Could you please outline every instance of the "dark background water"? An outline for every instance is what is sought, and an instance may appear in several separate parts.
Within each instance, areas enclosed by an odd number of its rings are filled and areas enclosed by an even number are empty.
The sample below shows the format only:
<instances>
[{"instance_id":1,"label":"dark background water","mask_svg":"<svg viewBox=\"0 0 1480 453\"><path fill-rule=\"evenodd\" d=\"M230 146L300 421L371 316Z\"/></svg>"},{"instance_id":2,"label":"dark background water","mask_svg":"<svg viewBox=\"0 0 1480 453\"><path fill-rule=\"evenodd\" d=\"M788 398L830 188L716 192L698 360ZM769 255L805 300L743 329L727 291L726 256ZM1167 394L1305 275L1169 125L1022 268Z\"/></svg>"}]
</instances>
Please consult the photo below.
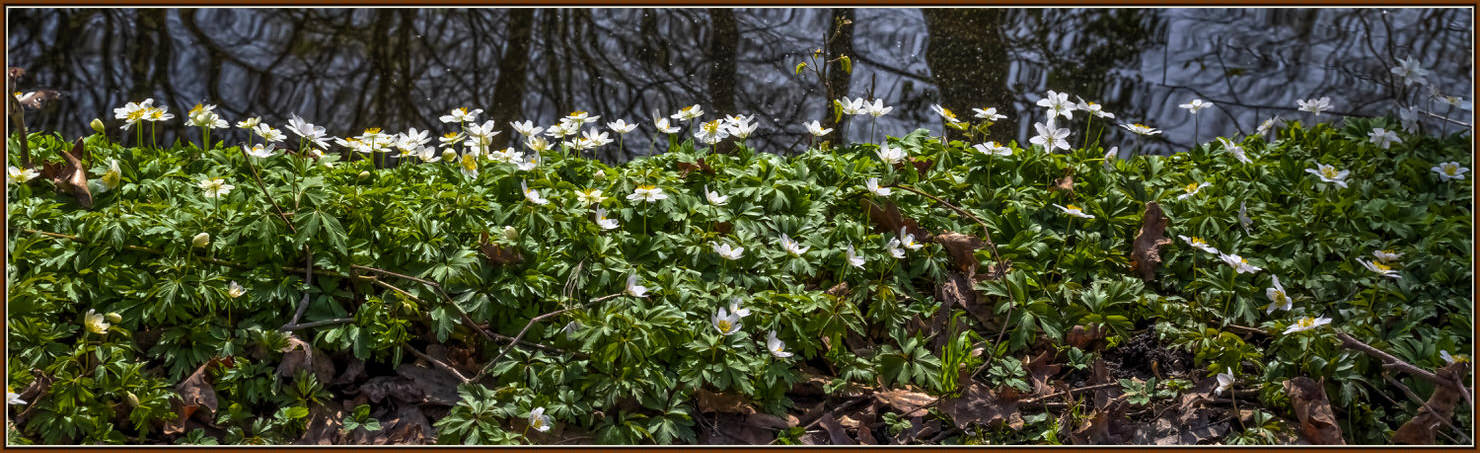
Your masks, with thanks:
<instances>
[{"instance_id":1,"label":"dark background water","mask_svg":"<svg viewBox=\"0 0 1480 453\"><path fill-rule=\"evenodd\" d=\"M1193 120L1176 106L1196 97L1218 104L1199 115L1199 138L1249 132L1270 115L1309 119L1295 110L1295 100L1330 95L1337 114L1382 115L1409 104L1469 123L1471 108L1450 110L1406 89L1387 72L1399 57L1421 60L1438 92L1472 100L1472 12L1467 9L893 9L853 8L781 9L242 9L34 9L8 8L8 64L29 70L17 89L51 88L63 92L63 99L27 116L31 129L88 134L88 121L101 116L117 134L111 108L151 96L176 114L175 132L185 110L199 102L214 103L229 122L257 115L279 126L294 112L338 135L353 135L365 128L447 130L436 118L455 106L481 107L505 127L509 120L531 119L545 126L577 108L643 125L626 139L628 149L646 152L653 110L667 113L696 102L708 113L754 113L762 124L750 143L768 151L791 151L808 143L802 121L831 120L830 99L841 95L881 97L896 109L878 123L881 132L899 136L917 127L942 128L929 106L938 102L964 115L973 107L995 106L1009 116L992 130L994 139L1025 141L1043 114L1033 103L1051 88L1100 102L1121 121L1141 122L1167 130L1152 145L1163 151L1184 149L1193 142ZM835 71L828 84L794 74L794 66L814 50L853 56L853 73ZM866 122L849 123L838 125L850 142L866 140ZM1106 130L1106 144L1129 144L1128 132L1115 128ZM1083 127L1072 122L1076 145Z\"/></svg>"}]
</instances>

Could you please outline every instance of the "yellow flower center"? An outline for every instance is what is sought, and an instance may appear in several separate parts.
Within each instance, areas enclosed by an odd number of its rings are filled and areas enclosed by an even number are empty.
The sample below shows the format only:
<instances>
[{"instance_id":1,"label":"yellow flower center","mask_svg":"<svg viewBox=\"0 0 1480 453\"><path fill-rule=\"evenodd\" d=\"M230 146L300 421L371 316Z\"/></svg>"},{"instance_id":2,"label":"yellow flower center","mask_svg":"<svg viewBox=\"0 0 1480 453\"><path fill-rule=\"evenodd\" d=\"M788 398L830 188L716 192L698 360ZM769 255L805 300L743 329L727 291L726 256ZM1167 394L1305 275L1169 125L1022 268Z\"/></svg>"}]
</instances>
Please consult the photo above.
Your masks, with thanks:
<instances>
[{"instance_id":1,"label":"yellow flower center","mask_svg":"<svg viewBox=\"0 0 1480 453\"><path fill-rule=\"evenodd\" d=\"M1082 209L1075 205L1070 204L1066 206L1066 209L1072 211L1082 211L1080 210Z\"/></svg>"},{"instance_id":2,"label":"yellow flower center","mask_svg":"<svg viewBox=\"0 0 1480 453\"><path fill-rule=\"evenodd\" d=\"M1188 193L1193 193L1197 191L1199 187L1200 186L1196 183L1191 183L1186 186L1185 187L1185 191Z\"/></svg>"},{"instance_id":3,"label":"yellow flower center","mask_svg":"<svg viewBox=\"0 0 1480 453\"><path fill-rule=\"evenodd\" d=\"M468 114L468 109L466 108L458 108L454 109L453 113L460 116L464 116Z\"/></svg>"},{"instance_id":4,"label":"yellow flower center","mask_svg":"<svg viewBox=\"0 0 1480 453\"><path fill-rule=\"evenodd\" d=\"M642 191L650 191L656 188L656 186L652 185L642 185L638 186L637 190Z\"/></svg>"},{"instance_id":5,"label":"yellow flower center","mask_svg":"<svg viewBox=\"0 0 1480 453\"><path fill-rule=\"evenodd\" d=\"M716 326L719 330L723 332L727 332L731 330L731 323L727 320L720 319L716 322Z\"/></svg>"},{"instance_id":6,"label":"yellow flower center","mask_svg":"<svg viewBox=\"0 0 1480 453\"><path fill-rule=\"evenodd\" d=\"M1321 173L1326 177L1332 179L1336 179L1337 173L1334 167L1321 167Z\"/></svg>"},{"instance_id":7,"label":"yellow flower center","mask_svg":"<svg viewBox=\"0 0 1480 453\"><path fill-rule=\"evenodd\" d=\"M471 154L462 156L461 164L462 168L468 171L473 171L477 169L477 163Z\"/></svg>"},{"instance_id":8,"label":"yellow flower center","mask_svg":"<svg viewBox=\"0 0 1480 453\"><path fill-rule=\"evenodd\" d=\"M587 112L578 110L573 112L568 116L573 117L582 117L588 114L587 113Z\"/></svg>"},{"instance_id":9,"label":"yellow flower center","mask_svg":"<svg viewBox=\"0 0 1480 453\"><path fill-rule=\"evenodd\" d=\"M190 110L190 114L193 115L197 114L204 110L203 104L198 103Z\"/></svg>"},{"instance_id":10,"label":"yellow flower center","mask_svg":"<svg viewBox=\"0 0 1480 453\"><path fill-rule=\"evenodd\" d=\"M712 134L717 133L720 125L720 120L715 120L704 124L702 127L705 132Z\"/></svg>"},{"instance_id":11,"label":"yellow flower center","mask_svg":"<svg viewBox=\"0 0 1480 453\"><path fill-rule=\"evenodd\" d=\"M942 107L942 111L946 117L952 120L952 121L956 120L956 116L950 109Z\"/></svg>"},{"instance_id":12,"label":"yellow flower center","mask_svg":"<svg viewBox=\"0 0 1480 453\"><path fill-rule=\"evenodd\" d=\"M1301 319L1297 321L1297 325L1301 327L1308 328L1314 326L1314 319L1307 317Z\"/></svg>"},{"instance_id":13,"label":"yellow flower center","mask_svg":"<svg viewBox=\"0 0 1480 453\"><path fill-rule=\"evenodd\" d=\"M1458 171L1458 166L1453 164L1443 164L1442 167L1443 172L1447 175L1452 176L1456 175Z\"/></svg>"},{"instance_id":14,"label":"yellow flower center","mask_svg":"<svg viewBox=\"0 0 1480 453\"><path fill-rule=\"evenodd\" d=\"M536 417L530 426L538 430L538 429L544 426L544 420L540 417Z\"/></svg>"},{"instance_id":15,"label":"yellow flower center","mask_svg":"<svg viewBox=\"0 0 1480 453\"><path fill-rule=\"evenodd\" d=\"M1391 267L1384 264L1377 260L1373 260L1372 263L1374 267L1380 271L1385 272L1391 270Z\"/></svg>"},{"instance_id":16,"label":"yellow flower center","mask_svg":"<svg viewBox=\"0 0 1480 453\"><path fill-rule=\"evenodd\" d=\"M459 133L455 132L451 132L444 134L442 137L446 139L454 139L458 137Z\"/></svg>"},{"instance_id":17,"label":"yellow flower center","mask_svg":"<svg viewBox=\"0 0 1480 453\"><path fill-rule=\"evenodd\" d=\"M1195 237L1190 237L1190 241L1189 242L1194 245L1206 245L1206 243L1203 239L1193 236Z\"/></svg>"},{"instance_id":18,"label":"yellow flower center","mask_svg":"<svg viewBox=\"0 0 1480 453\"><path fill-rule=\"evenodd\" d=\"M364 135L378 134L381 132L381 128L369 128L364 130Z\"/></svg>"}]
</instances>

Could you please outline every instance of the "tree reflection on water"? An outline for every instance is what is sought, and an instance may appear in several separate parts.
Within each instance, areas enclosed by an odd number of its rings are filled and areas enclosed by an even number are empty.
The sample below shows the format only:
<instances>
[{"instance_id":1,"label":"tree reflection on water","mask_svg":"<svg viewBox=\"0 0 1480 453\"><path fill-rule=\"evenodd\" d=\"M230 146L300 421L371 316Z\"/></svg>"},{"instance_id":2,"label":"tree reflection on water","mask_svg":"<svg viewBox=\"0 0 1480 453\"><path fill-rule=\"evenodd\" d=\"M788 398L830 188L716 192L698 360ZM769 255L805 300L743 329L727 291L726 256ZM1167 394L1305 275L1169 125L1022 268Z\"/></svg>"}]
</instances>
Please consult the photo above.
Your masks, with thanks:
<instances>
[{"instance_id":1,"label":"tree reflection on water","mask_svg":"<svg viewBox=\"0 0 1480 453\"><path fill-rule=\"evenodd\" d=\"M20 86L59 89L64 99L28 117L32 128L81 135L95 116L111 122L111 108L150 96L180 112L199 102L215 103L228 120L257 115L277 125L295 112L339 135L371 127L443 130L436 117L457 106L482 107L501 124L524 118L546 125L576 108L640 124L650 133L652 114L699 102L710 113L755 113L762 127L748 142L766 151L794 150L808 142L802 121L833 120L825 84L795 73L795 64L814 50L853 56L853 73L833 72L834 96L878 96L897 108L878 123L880 132L899 136L917 127L942 128L928 107L936 102L960 112L993 105L1009 116L991 131L995 140L1026 139L1037 114L1033 103L1049 88L1099 101L1122 120L1145 122L1166 130L1156 145L1164 151L1184 149L1192 142L1192 121L1177 105L1195 97L1217 103L1201 124L1202 138L1248 131L1275 112L1296 118L1295 99L1331 95L1340 114L1390 114L1397 99L1412 99L1387 71L1397 58L1413 56L1434 73L1429 77L1442 93L1470 99L1471 11L1464 9L589 9L11 9L9 23L11 64L29 69ZM630 152L651 152L648 132L625 137ZM851 142L865 140L867 128L849 128L845 118L839 128ZM1107 143L1129 141L1122 130L1108 128ZM1450 115L1468 122L1469 111Z\"/></svg>"}]
</instances>

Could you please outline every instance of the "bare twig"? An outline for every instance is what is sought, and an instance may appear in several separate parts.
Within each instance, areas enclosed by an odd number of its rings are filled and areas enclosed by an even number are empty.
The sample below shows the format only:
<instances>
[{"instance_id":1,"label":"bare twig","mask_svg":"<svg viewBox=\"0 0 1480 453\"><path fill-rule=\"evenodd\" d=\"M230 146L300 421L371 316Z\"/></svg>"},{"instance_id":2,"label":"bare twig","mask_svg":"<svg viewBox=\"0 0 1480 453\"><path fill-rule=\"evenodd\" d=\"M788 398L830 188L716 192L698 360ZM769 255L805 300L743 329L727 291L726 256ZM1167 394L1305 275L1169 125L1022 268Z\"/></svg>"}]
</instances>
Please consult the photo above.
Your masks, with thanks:
<instances>
[{"instance_id":1,"label":"bare twig","mask_svg":"<svg viewBox=\"0 0 1480 453\"><path fill-rule=\"evenodd\" d=\"M293 330L285 327L292 326L296 328L298 323L307 309L310 301L310 289L312 285L313 269L312 252L305 243L304 249L307 255L305 266L305 282L304 293L295 313L288 325L284 326L283 330Z\"/></svg>"},{"instance_id":2,"label":"bare twig","mask_svg":"<svg viewBox=\"0 0 1480 453\"><path fill-rule=\"evenodd\" d=\"M403 348L420 358L425 360L437 367L451 373L452 374L464 383L473 382L457 370L451 366L424 353L412 347L408 344L402 344Z\"/></svg>"},{"instance_id":3,"label":"bare twig","mask_svg":"<svg viewBox=\"0 0 1480 453\"><path fill-rule=\"evenodd\" d=\"M347 323L355 321L353 320L355 319L346 317L347 318L336 318L299 324L297 322L279 329L283 331L290 331L299 330L330 325L334 325Z\"/></svg>"},{"instance_id":4,"label":"bare twig","mask_svg":"<svg viewBox=\"0 0 1480 453\"><path fill-rule=\"evenodd\" d=\"M1442 378L1435 374L1400 359L1352 337L1344 332L1335 332L1343 347L1360 351L1383 362L1382 367L1396 369L1438 385L1448 387L1457 391L1463 396L1467 404L1473 406L1472 398L1468 389L1461 383L1455 382Z\"/></svg>"},{"instance_id":5,"label":"bare twig","mask_svg":"<svg viewBox=\"0 0 1480 453\"><path fill-rule=\"evenodd\" d=\"M1065 391L1057 392L1050 394L1021 400L1019 404L1030 404L1038 401L1050 399L1065 395L1070 395L1081 392L1113 387L1120 385L1118 382L1105 383L1086 386Z\"/></svg>"},{"instance_id":6,"label":"bare twig","mask_svg":"<svg viewBox=\"0 0 1480 453\"><path fill-rule=\"evenodd\" d=\"M495 363L500 359L522 339L533 325L548 318L554 317L574 309L575 308L566 308L532 317L513 339L514 340L497 355L489 361L490 364Z\"/></svg>"},{"instance_id":7,"label":"bare twig","mask_svg":"<svg viewBox=\"0 0 1480 453\"><path fill-rule=\"evenodd\" d=\"M1411 400L1417 403L1422 407L1427 409L1430 413L1439 414L1443 413L1430 405L1410 388L1388 374L1384 373L1383 377L1392 385L1398 388ZM1435 417L1448 427L1460 434L1461 443L1469 443L1469 439L1462 429L1456 426L1445 417Z\"/></svg>"}]
</instances>

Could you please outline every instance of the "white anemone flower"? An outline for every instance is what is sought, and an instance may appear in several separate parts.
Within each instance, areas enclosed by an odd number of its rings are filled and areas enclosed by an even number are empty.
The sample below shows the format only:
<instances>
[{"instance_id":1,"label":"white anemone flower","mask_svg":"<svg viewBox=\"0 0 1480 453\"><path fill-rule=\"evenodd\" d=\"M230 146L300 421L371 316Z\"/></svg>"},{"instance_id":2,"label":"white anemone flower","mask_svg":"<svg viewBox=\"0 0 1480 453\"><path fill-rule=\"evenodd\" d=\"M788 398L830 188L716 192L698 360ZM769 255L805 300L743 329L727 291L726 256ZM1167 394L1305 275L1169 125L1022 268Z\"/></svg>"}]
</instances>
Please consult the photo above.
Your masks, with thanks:
<instances>
[{"instance_id":1,"label":"white anemone flower","mask_svg":"<svg viewBox=\"0 0 1480 453\"><path fill-rule=\"evenodd\" d=\"M268 142L278 142L283 141L286 137L282 132L265 123L260 123L252 129L253 133Z\"/></svg>"},{"instance_id":2,"label":"white anemone flower","mask_svg":"<svg viewBox=\"0 0 1480 453\"><path fill-rule=\"evenodd\" d=\"M833 131L833 128L823 128L818 121L815 120L810 122L804 122L803 124L811 135L815 137L821 137Z\"/></svg>"},{"instance_id":3,"label":"white anemone flower","mask_svg":"<svg viewBox=\"0 0 1480 453\"><path fill-rule=\"evenodd\" d=\"M673 134L679 132L680 128L676 126L671 126L668 118L657 116L655 116L654 121L655 128L660 132L669 134Z\"/></svg>"},{"instance_id":4,"label":"white anemone flower","mask_svg":"<svg viewBox=\"0 0 1480 453\"><path fill-rule=\"evenodd\" d=\"M1292 300L1287 294L1285 289L1281 284L1277 276L1272 276L1273 287L1266 288L1265 292L1267 297L1271 300L1270 304L1266 307L1266 314L1270 314L1277 310L1290 311L1293 307Z\"/></svg>"},{"instance_id":5,"label":"white anemone flower","mask_svg":"<svg viewBox=\"0 0 1480 453\"><path fill-rule=\"evenodd\" d=\"M729 128L725 127L722 119L717 119L712 121L701 123L699 127L695 129L693 134L696 139L705 144L713 146L729 136Z\"/></svg>"},{"instance_id":6,"label":"white anemone flower","mask_svg":"<svg viewBox=\"0 0 1480 453\"><path fill-rule=\"evenodd\" d=\"M891 239L886 245L886 247L892 257L896 259L902 259L906 257L906 253L905 249L901 247L901 240L897 237Z\"/></svg>"},{"instance_id":7,"label":"white anemone flower","mask_svg":"<svg viewBox=\"0 0 1480 453\"><path fill-rule=\"evenodd\" d=\"M476 156L473 154L464 154L459 162L460 170L463 175L469 178L476 178L478 175L478 164Z\"/></svg>"},{"instance_id":8,"label":"white anemone flower","mask_svg":"<svg viewBox=\"0 0 1480 453\"><path fill-rule=\"evenodd\" d=\"M1221 255L1221 252L1207 243L1204 239L1194 236L1190 236L1178 235L1178 237L1190 246L1203 251L1217 255Z\"/></svg>"},{"instance_id":9,"label":"white anemone flower","mask_svg":"<svg viewBox=\"0 0 1480 453\"><path fill-rule=\"evenodd\" d=\"M841 112L846 115L853 116L866 113L867 105L865 99L861 97L854 99L844 97L837 100L837 101L841 107Z\"/></svg>"},{"instance_id":10,"label":"white anemone flower","mask_svg":"<svg viewBox=\"0 0 1480 453\"><path fill-rule=\"evenodd\" d=\"M1282 124L1282 121L1278 114L1261 123L1259 127L1255 130L1255 135L1264 136L1270 131Z\"/></svg>"},{"instance_id":11,"label":"white anemone flower","mask_svg":"<svg viewBox=\"0 0 1480 453\"><path fill-rule=\"evenodd\" d=\"M788 236L787 234L783 233L780 238L781 245L787 252L793 256L800 257L811 247L802 245Z\"/></svg>"},{"instance_id":12,"label":"white anemone flower","mask_svg":"<svg viewBox=\"0 0 1480 453\"><path fill-rule=\"evenodd\" d=\"M1224 262L1234 268L1237 274L1248 273L1254 273L1263 269L1253 265L1248 262L1247 259L1235 254L1220 254L1219 258Z\"/></svg>"},{"instance_id":13,"label":"white anemone flower","mask_svg":"<svg viewBox=\"0 0 1480 453\"><path fill-rule=\"evenodd\" d=\"M607 197L605 197L601 189L587 189L577 191L576 193L578 200L581 205L588 205L599 204L606 200Z\"/></svg>"},{"instance_id":14,"label":"white anemone flower","mask_svg":"<svg viewBox=\"0 0 1480 453\"><path fill-rule=\"evenodd\" d=\"M711 245L713 250L724 259L733 261L743 257L744 247L736 246L726 243L716 243L712 242Z\"/></svg>"},{"instance_id":15,"label":"white anemone flower","mask_svg":"<svg viewBox=\"0 0 1480 453\"><path fill-rule=\"evenodd\" d=\"M1427 83L1426 77L1429 73L1429 71L1421 67L1419 62L1410 57L1397 60L1400 65L1391 68L1390 72L1395 75L1403 79L1406 85L1411 85L1415 84L1423 85Z\"/></svg>"},{"instance_id":16,"label":"white anemone flower","mask_svg":"<svg viewBox=\"0 0 1480 453\"><path fill-rule=\"evenodd\" d=\"M1200 99L1194 99L1187 103L1179 105L1180 108L1188 110L1190 114L1195 115L1201 110L1213 106L1213 103L1203 101Z\"/></svg>"},{"instance_id":17,"label":"white anemone flower","mask_svg":"<svg viewBox=\"0 0 1480 453\"><path fill-rule=\"evenodd\" d=\"M94 309L90 309L84 316L84 326L89 333L100 335L106 334L111 325L106 319L104 315L96 313Z\"/></svg>"},{"instance_id":18,"label":"white anemone flower","mask_svg":"<svg viewBox=\"0 0 1480 453\"><path fill-rule=\"evenodd\" d=\"M231 281L228 286L227 291L229 297L234 298L238 298L246 294L245 288L240 285L235 281Z\"/></svg>"},{"instance_id":19,"label":"white anemone flower","mask_svg":"<svg viewBox=\"0 0 1480 453\"><path fill-rule=\"evenodd\" d=\"M1127 130L1138 135L1146 136L1159 135L1162 131L1140 123L1122 123L1121 126Z\"/></svg>"},{"instance_id":20,"label":"white anemone flower","mask_svg":"<svg viewBox=\"0 0 1480 453\"><path fill-rule=\"evenodd\" d=\"M1299 110L1311 113L1318 118L1323 113L1332 108L1331 99L1328 97L1322 97L1318 99L1307 99L1297 100L1297 105Z\"/></svg>"},{"instance_id":21,"label":"white anemone flower","mask_svg":"<svg viewBox=\"0 0 1480 453\"><path fill-rule=\"evenodd\" d=\"M1214 390L1216 395L1221 395L1222 392L1233 386L1235 382L1235 378L1230 368L1227 368L1225 373L1220 373L1216 375L1217 386Z\"/></svg>"},{"instance_id":22,"label":"white anemone flower","mask_svg":"<svg viewBox=\"0 0 1480 453\"><path fill-rule=\"evenodd\" d=\"M876 154L880 160L889 165L895 165L907 158L908 154L900 147L896 147L887 145L882 145L876 150Z\"/></svg>"},{"instance_id":23,"label":"white anemone flower","mask_svg":"<svg viewBox=\"0 0 1480 453\"><path fill-rule=\"evenodd\" d=\"M521 135L527 138L539 135L544 129L535 125L532 121L526 120L521 122L509 122L511 128Z\"/></svg>"},{"instance_id":24,"label":"white anemone flower","mask_svg":"<svg viewBox=\"0 0 1480 453\"><path fill-rule=\"evenodd\" d=\"M1460 180L1465 179L1464 174L1470 170L1466 167L1460 165L1460 163L1451 161L1440 163L1430 169L1439 175L1441 181Z\"/></svg>"},{"instance_id":25,"label":"white anemone flower","mask_svg":"<svg viewBox=\"0 0 1480 453\"><path fill-rule=\"evenodd\" d=\"M696 104L691 106L681 108L678 112L670 116L673 119L682 121L687 120L692 120L701 117L704 113L700 105Z\"/></svg>"},{"instance_id":26,"label":"white anemone flower","mask_svg":"<svg viewBox=\"0 0 1480 453\"><path fill-rule=\"evenodd\" d=\"M451 123L458 124L471 123L476 121L478 115L482 113L483 109L469 109L465 107L453 108L448 115L443 115L438 119L444 123Z\"/></svg>"},{"instance_id":27,"label":"white anemone flower","mask_svg":"<svg viewBox=\"0 0 1480 453\"><path fill-rule=\"evenodd\" d=\"M717 206L723 206L727 204L729 197L714 191L709 191L707 184L704 188L704 192L707 200L710 204Z\"/></svg>"},{"instance_id":28,"label":"white anemone flower","mask_svg":"<svg viewBox=\"0 0 1480 453\"><path fill-rule=\"evenodd\" d=\"M1177 200L1184 200L1197 194L1202 188L1210 186L1212 185L1206 182L1201 184L1195 183L1190 183L1183 188L1185 193L1177 196Z\"/></svg>"},{"instance_id":29,"label":"white anemone flower","mask_svg":"<svg viewBox=\"0 0 1480 453\"><path fill-rule=\"evenodd\" d=\"M275 149L273 145L269 144L265 146L261 143L258 143L246 149L246 154L255 158L263 159L273 157Z\"/></svg>"},{"instance_id":30,"label":"white anemone flower","mask_svg":"<svg viewBox=\"0 0 1480 453\"><path fill-rule=\"evenodd\" d=\"M1301 318L1287 328L1283 333L1288 334L1306 331L1320 327L1331 323L1331 318L1323 317L1305 317Z\"/></svg>"},{"instance_id":31,"label":"white anemone flower","mask_svg":"<svg viewBox=\"0 0 1480 453\"><path fill-rule=\"evenodd\" d=\"M215 177L201 180L198 185L204 192L205 198L214 198L227 195L234 189L234 185L227 183L223 178Z\"/></svg>"},{"instance_id":32,"label":"white anemone flower","mask_svg":"<svg viewBox=\"0 0 1480 453\"><path fill-rule=\"evenodd\" d=\"M743 307L741 299L738 297L732 297L729 306L729 311L739 318L747 317L751 315L751 311L747 308Z\"/></svg>"},{"instance_id":33,"label":"white anemone flower","mask_svg":"<svg viewBox=\"0 0 1480 453\"><path fill-rule=\"evenodd\" d=\"M540 407L532 410L529 416L528 421L529 427L539 432L546 432L550 430L552 422L550 417L545 414L545 408Z\"/></svg>"},{"instance_id":34,"label":"white anemone flower","mask_svg":"<svg viewBox=\"0 0 1480 453\"><path fill-rule=\"evenodd\" d=\"M878 118L891 112L893 107L884 105L882 99L875 98L867 107L866 113L875 118Z\"/></svg>"},{"instance_id":35,"label":"white anemone flower","mask_svg":"<svg viewBox=\"0 0 1480 453\"><path fill-rule=\"evenodd\" d=\"M641 201L651 203L659 201L667 198L662 189L653 185L640 185L635 188L633 193L628 195L626 199L633 201Z\"/></svg>"},{"instance_id":36,"label":"white anemone flower","mask_svg":"<svg viewBox=\"0 0 1480 453\"><path fill-rule=\"evenodd\" d=\"M769 331L766 342L767 349L775 358L786 358L790 357L794 354L785 350L785 343L778 338L775 331Z\"/></svg>"},{"instance_id":37,"label":"white anemone flower","mask_svg":"<svg viewBox=\"0 0 1480 453\"><path fill-rule=\"evenodd\" d=\"M619 227L618 220L607 218L607 210L597 207L594 212L595 222L602 230L612 230Z\"/></svg>"},{"instance_id":38,"label":"white anemone flower","mask_svg":"<svg viewBox=\"0 0 1480 453\"><path fill-rule=\"evenodd\" d=\"M13 166L7 166L7 181L12 184L23 184L39 176L41 174L37 170L30 168L23 169Z\"/></svg>"},{"instance_id":39,"label":"white anemone flower","mask_svg":"<svg viewBox=\"0 0 1480 453\"><path fill-rule=\"evenodd\" d=\"M993 122L1006 118L1006 116L998 113L997 109L994 107L990 107L985 109L977 108L973 108L974 116L975 118L982 119Z\"/></svg>"},{"instance_id":40,"label":"white anemone flower","mask_svg":"<svg viewBox=\"0 0 1480 453\"><path fill-rule=\"evenodd\" d=\"M1052 205L1062 210L1066 214L1077 217L1088 219L1094 219L1096 216L1084 212L1082 208L1072 204L1066 206L1062 206L1057 204Z\"/></svg>"},{"instance_id":41,"label":"white anemone flower","mask_svg":"<svg viewBox=\"0 0 1480 453\"><path fill-rule=\"evenodd\" d=\"M1101 118L1114 119L1115 115L1102 109L1104 107L1098 103L1086 101L1079 97L1079 101L1075 108L1084 111L1095 117Z\"/></svg>"},{"instance_id":42,"label":"white anemone flower","mask_svg":"<svg viewBox=\"0 0 1480 453\"><path fill-rule=\"evenodd\" d=\"M1381 276L1397 279L1402 279L1398 271L1380 260L1359 260L1359 262L1364 268Z\"/></svg>"},{"instance_id":43,"label":"white anemone flower","mask_svg":"<svg viewBox=\"0 0 1480 453\"><path fill-rule=\"evenodd\" d=\"M7 405L23 405L28 403L21 399L19 394L13 392L7 391Z\"/></svg>"},{"instance_id":44,"label":"white anemone flower","mask_svg":"<svg viewBox=\"0 0 1480 453\"><path fill-rule=\"evenodd\" d=\"M1342 188L1348 188L1345 178L1350 174L1348 170L1338 170L1333 166L1326 164L1318 164L1318 168L1309 169L1305 169L1306 172L1316 175L1320 178L1322 182L1334 184Z\"/></svg>"},{"instance_id":45,"label":"white anemone flower","mask_svg":"<svg viewBox=\"0 0 1480 453\"><path fill-rule=\"evenodd\" d=\"M289 122L285 128L307 141L311 144L321 149L326 149L329 145L325 128L311 124L295 114L290 117Z\"/></svg>"},{"instance_id":46,"label":"white anemone flower","mask_svg":"<svg viewBox=\"0 0 1480 453\"><path fill-rule=\"evenodd\" d=\"M979 152L991 156L1011 156L1013 151L1011 147L1004 146L994 141L990 141L985 143L972 145L974 149Z\"/></svg>"},{"instance_id":47,"label":"white anemone flower","mask_svg":"<svg viewBox=\"0 0 1480 453\"><path fill-rule=\"evenodd\" d=\"M532 190L527 187L527 183L525 181L521 181L521 190L527 201L537 205L544 205L548 203L548 200L541 195L537 190Z\"/></svg>"},{"instance_id":48,"label":"white anemone flower","mask_svg":"<svg viewBox=\"0 0 1480 453\"><path fill-rule=\"evenodd\" d=\"M1373 255L1381 261L1385 263L1390 263L1402 258L1403 253L1394 251L1389 249L1390 250L1377 250L1373 252Z\"/></svg>"},{"instance_id":49,"label":"white anemone flower","mask_svg":"<svg viewBox=\"0 0 1480 453\"><path fill-rule=\"evenodd\" d=\"M640 285L636 274L629 274L624 292L624 294L634 297L645 297L650 288Z\"/></svg>"},{"instance_id":50,"label":"white anemone flower","mask_svg":"<svg viewBox=\"0 0 1480 453\"><path fill-rule=\"evenodd\" d=\"M1389 149L1393 143L1402 143L1402 140L1392 131L1387 130L1383 128L1374 128L1368 135L1370 142L1382 149Z\"/></svg>"},{"instance_id":51,"label":"white anemone flower","mask_svg":"<svg viewBox=\"0 0 1480 453\"><path fill-rule=\"evenodd\" d=\"M937 104L933 104L930 108L933 112L942 117L947 123L956 123L960 122L957 117L956 114L949 109Z\"/></svg>"},{"instance_id":52,"label":"white anemone flower","mask_svg":"<svg viewBox=\"0 0 1480 453\"><path fill-rule=\"evenodd\" d=\"M1057 128L1051 121L1047 124L1041 123L1035 123L1034 126L1038 134L1030 139L1030 143L1037 145L1042 146L1045 151L1052 152L1056 149L1071 150L1070 145L1066 139L1070 132L1067 128Z\"/></svg>"},{"instance_id":53,"label":"white anemone flower","mask_svg":"<svg viewBox=\"0 0 1480 453\"><path fill-rule=\"evenodd\" d=\"M1252 160L1248 157L1245 149L1240 145L1224 137L1217 137L1224 150L1235 157L1235 159L1243 163L1252 163Z\"/></svg>"},{"instance_id":54,"label":"white anemone flower","mask_svg":"<svg viewBox=\"0 0 1480 453\"><path fill-rule=\"evenodd\" d=\"M633 131L637 128L637 124L628 123L621 119L615 121L606 123L607 127L613 131L623 135Z\"/></svg>"},{"instance_id":55,"label":"white anemone flower","mask_svg":"<svg viewBox=\"0 0 1480 453\"><path fill-rule=\"evenodd\" d=\"M861 269L863 268L866 261L866 258L857 254L853 245L849 243L846 248L845 255L847 263L851 266Z\"/></svg>"},{"instance_id":56,"label":"white anemone flower","mask_svg":"<svg viewBox=\"0 0 1480 453\"><path fill-rule=\"evenodd\" d=\"M1052 90L1049 90L1044 98L1037 100L1036 105L1046 108L1050 123L1056 116L1062 116L1066 119L1072 119L1072 114L1076 106L1068 100L1068 93L1059 93Z\"/></svg>"},{"instance_id":57,"label":"white anemone flower","mask_svg":"<svg viewBox=\"0 0 1480 453\"><path fill-rule=\"evenodd\" d=\"M889 197L892 193L892 189L887 187L880 187L878 178L869 178L865 183L866 189L871 193L877 196L884 197Z\"/></svg>"},{"instance_id":58,"label":"white anemone flower","mask_svg":"<svg viewBox=\"0 0 1480 453\"><path fill-rule=\"evenodd\" d=\"M899 245L911 251L920 249L924 246L922 243L918 242L913 234L907 232L906 228L902 227L898 236L899 240Z\"/></svg>"},{"instance_id":59,"label":"white anemone flower","mask_svg":"<svg viewBox=\"0 0 1480 453\"><path fill-rule=\"evenodd\" d=\"M725 308L720 307L711 319L713 327L723 335L731 335L739 332L742 327L741 317L736 314L729 313Z\"/></svg>"}]
</instances>

